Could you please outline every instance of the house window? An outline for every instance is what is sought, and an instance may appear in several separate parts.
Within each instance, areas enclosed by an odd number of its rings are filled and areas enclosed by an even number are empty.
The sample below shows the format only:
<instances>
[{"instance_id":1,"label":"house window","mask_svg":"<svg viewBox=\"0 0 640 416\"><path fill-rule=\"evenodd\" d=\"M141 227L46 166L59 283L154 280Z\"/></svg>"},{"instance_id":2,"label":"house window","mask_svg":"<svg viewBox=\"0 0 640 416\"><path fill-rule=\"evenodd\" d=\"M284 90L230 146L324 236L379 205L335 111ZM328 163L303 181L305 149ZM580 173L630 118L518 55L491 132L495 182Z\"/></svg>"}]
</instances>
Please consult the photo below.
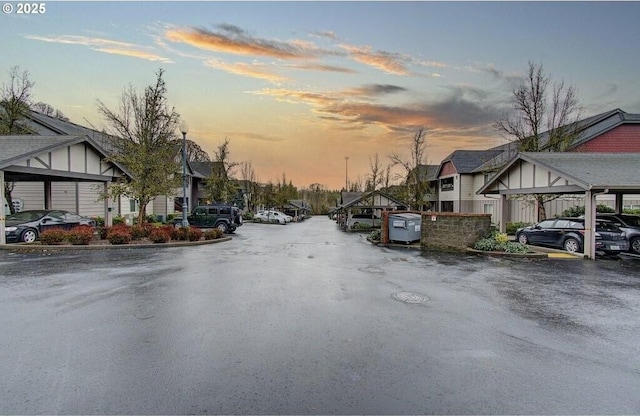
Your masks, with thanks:
<instances>
[{"instance_id":1,"label":"house window","mask_svg":"<svg viewBox=\"0 0 640 416\"><path fill-rule=\"evenodd\" d=\"M454 201L441 201L441 212L453 212L454 210Z\"/></svg>"},{"instance_id":2,"label":"house window","mask_svg":"<svg viewBox=\"0 0 640 416\"><path fill-rule=\"evenodd\" d=\"M448 177L450 178L445 178L440 180L440 190L443 191L453 191L454 189L454 177Z\"/></svg>"},{"instance_id":3,"label":"house window","mask_svg":"<svg viewBox=\"0 0 640 416\"><path fill-rule=\"evenodd\" d=\"M494 210L494 205L489 203L485 203L483 206L483 213L486 214L492 214L493 216Z\"/></svg>"},{"instance_id":4,"label":"house window","mask_svg":"<svg viewBox=\"0 0 640 416\"><path fill-rule=\"evenodd\" d=\"M137 210L137 201L134 199L129 199L130 207L130 212L136 212Z\"/></svg>"}]
</instances>

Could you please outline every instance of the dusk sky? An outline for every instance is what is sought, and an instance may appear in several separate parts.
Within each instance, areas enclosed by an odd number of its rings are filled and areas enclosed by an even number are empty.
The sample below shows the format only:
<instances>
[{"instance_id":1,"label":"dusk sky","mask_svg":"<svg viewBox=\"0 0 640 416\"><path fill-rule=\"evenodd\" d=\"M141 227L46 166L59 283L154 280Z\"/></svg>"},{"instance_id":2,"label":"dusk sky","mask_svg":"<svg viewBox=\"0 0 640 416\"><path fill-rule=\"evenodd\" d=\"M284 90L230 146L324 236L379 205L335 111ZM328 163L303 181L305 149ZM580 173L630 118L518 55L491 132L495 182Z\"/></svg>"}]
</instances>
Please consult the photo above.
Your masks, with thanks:
<instances>
[{"instance_id":1,"label":"dusk sky","mask_svg":"<svg viewBox=\"0 0 640 416\"><path fill-rule=\"evenodd\" d=\"M317 182L335 190L344 187L347 155L349 180L369 174L369 160L376 152L385 165L392 151L409 155L408 146L418 127L427 129L427 163L436 164L456 149L486 149L506 142L491 126L508 110L515 80L525 72L529 60L543 65L546 74L576 86L585 117L617 108L640 114L640 54L636 48L640 37L640 2L172 2L70 2L46 1L44 14L17 14L17 2L5 2L0 21L0 83L6 83L11 66L27 70L35 83L32 97L62 111L74 123L102 128L105 124L97 110L98 99L114 110L125 86L131 85L140 90L154 82L157 69L164 68L169 102L190 126L188 136L210 154L228 137L233 162L251 161L260 182L277 181L285 174L299 189Z\"/></svg>"}]
</instances>

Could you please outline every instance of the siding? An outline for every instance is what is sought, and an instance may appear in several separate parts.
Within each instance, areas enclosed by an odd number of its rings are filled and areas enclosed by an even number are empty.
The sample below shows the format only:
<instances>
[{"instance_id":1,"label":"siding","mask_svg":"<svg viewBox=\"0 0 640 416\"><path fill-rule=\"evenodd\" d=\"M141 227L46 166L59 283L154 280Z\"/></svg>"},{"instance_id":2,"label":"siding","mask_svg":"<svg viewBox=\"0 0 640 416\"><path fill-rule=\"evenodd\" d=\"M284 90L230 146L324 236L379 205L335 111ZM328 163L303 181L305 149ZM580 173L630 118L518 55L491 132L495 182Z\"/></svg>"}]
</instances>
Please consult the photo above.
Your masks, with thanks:
<instances>
[{"instance_id":1,"label":"siding","mask_svg":"<svg viewBox=\"0 0 640 416\"><path fill-rule=\"evenodd\" d=\"M603 134L577 147L574 151L581 152L593 152L612 153L635 152L640 152L640 124L625 124Z\"/></svg>"}]
</instances>

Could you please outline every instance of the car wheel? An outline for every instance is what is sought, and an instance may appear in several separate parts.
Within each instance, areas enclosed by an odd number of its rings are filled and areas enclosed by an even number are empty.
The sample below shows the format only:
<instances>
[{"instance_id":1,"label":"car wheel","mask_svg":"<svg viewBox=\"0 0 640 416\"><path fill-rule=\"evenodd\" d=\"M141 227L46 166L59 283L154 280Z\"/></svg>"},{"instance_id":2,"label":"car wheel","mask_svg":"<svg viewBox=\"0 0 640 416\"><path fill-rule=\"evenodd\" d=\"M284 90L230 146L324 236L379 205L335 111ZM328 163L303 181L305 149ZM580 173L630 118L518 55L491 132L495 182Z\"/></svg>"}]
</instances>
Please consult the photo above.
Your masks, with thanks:
<instances>
[{"instance_id":1,"label":"car wheel","mask_svg":"<svg viewBox=\"0 0 640 416\"><path fill-rule=\"evenodd\" d=\"M228 229L228 227L226 223L222 222L216 226L216 228L224 233L226 233Z\"/></svg>"},{"instance_id":2,"label":"car wheel","mask_svg":"<svg viewBox=\"0 0 640 416\"><path fill-rule=\"evenodd\" d=\"M37 231L33 229L28 229L22 233L21 237L21 241L28 243L30 243L34 242L37 238Z\"/></svg>"},{"instance_id":3,"label":"car wheel","mask_svg":"<svg viewBox=\"0 0 640 416\"><path fill-rule=\"evenodd\" d=\"M518 240L520 243L525 245L529 243L529 241L527 235L523 233L522 233L518 236Z\"/></svg>"},{"instance_id":4,"label":"car wheel","mask_svg":"<svg viewBox=\"0 0 640 416\"><path fill-rule=\"evenodd\" d=\"M636 254L640 255L640 237L635 237L637 238L633 238L630 242L629 250L634 254Z\"/></svg>"},{"instance_id":5,"label":"car wheel","mask_svg":"<svg viewBox=\"0 0 640 416\"><path fill-rule=\"evenodd\" d=\"M564 243L564 249L569 252L575 253L580 251L580 246L578 240L577 240L573 238L568 238Z\"/></svg>"}]
</instances>

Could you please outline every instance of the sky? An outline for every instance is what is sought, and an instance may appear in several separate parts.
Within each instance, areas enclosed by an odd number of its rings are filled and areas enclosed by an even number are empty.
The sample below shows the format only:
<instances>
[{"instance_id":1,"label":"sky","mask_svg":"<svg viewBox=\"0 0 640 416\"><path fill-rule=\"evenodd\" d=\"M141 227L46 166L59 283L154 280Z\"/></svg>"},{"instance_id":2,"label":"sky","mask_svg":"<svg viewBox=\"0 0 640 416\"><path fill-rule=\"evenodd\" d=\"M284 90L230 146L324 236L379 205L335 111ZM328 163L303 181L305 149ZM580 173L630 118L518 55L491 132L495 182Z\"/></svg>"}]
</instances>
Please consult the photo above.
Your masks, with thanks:
<instances>
[{"instance_id":1,"label":"sky","mask_svg":"<svg viewBox=\"0 0 640 416\"><path fill-rule=\"evenodd\" d=\"M371 171L370 162L377 153L382 166L389 163L389 155L397 153L408 161L411 140L420 127L427 132L426 164L438 164L454 150L483 150L507 142L492 125L512 109L511 93L530 62L542 65L549 78L575 86L585 117L618 108L631 113L640 113L640 55L636 46L640 37L640 2L475 2L289 1L285 2L211 1L46 1L37 3L40 13L25 13L24 3L5 1L0 19L0 83L8 82L8 71L15 66L29 73L34 101L42 101L63 112L74 123L101 129L107 125L97 110L98 100L114 111L125 88L140 90L155 83L157 70L163 69L168 101L189 125L188 138L197 142L212 158L218 146L229 139L231 161L250 162L260 182L286 180L303 189L316 182L330 189L341 189L347 181L363 181Z\"/></svg>"}]
</instances>

